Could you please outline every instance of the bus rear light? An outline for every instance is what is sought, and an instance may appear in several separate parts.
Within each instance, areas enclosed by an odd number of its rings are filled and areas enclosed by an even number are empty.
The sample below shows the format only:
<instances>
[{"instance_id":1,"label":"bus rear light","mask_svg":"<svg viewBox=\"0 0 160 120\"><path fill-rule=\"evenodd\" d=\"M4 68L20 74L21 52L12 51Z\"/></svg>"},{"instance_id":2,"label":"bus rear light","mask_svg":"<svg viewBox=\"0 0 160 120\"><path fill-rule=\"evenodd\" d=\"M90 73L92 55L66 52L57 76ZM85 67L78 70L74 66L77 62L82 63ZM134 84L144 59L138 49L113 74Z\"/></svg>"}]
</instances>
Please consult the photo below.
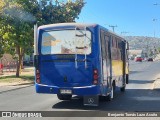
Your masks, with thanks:
<instances>
[{"instance_id":1,"label":"bus rear light","mask_svg":"<svg viewBox=\"0 0 160 120\"><path fill-rule=\"evenodd\" d=\"M37 74L36 77L38 80L40 78L40 74Z\"/></svg>"},{"instance_id":2,"label":"bus rear light","mask_svg":"<svg viewBox=\"0 0 160 120\"><path fill-rule=\"evenodd\" d=\"M94 80L93 83L94 85L98 84L98 80Z\"/></svg>"},{"instance_id":3,"label":"bus rear light","mask_svg":"<svg viewBox=\"0 0 160 120\"><path fill-rule=\"evenodd\" d=\"M96 68L94 71L94 74L98 74L98 70Z\"/></svg>"},{"instance_id":4,"label":"bus rear light","mask_svg":"<svg viewBox=\"0 0 160 120\"><path fill-rule=\"evenodd\" d=\"M40 79L36 79L36 83L40 84L38 83L40 83Z\"/></svg>"},{"instance_id":5,"label":"bus rear light","mask_svg":"<svg viewBox=\"0 0 160 120\"><path fill-rule=\"evenodd\" d=\"M40 74L39 70L36 70L36 83L40 83Z\"/></svg>"},{"instance_id":6,"label":"bus rear light","mask_svg":"<svg viewBox=\"0 0 160 120\"><path fill-rule=\"evenodd\" d=\"M96 69L94 69L93 74L93 84L97 85L98 83L98 70Z\"/></svg>"},{"instance_id":7,"label":"bus rear light","mask_svg":"<svg viewBox=\"0 0 160 120\"><path fill-rule=\"evenodd\" d=\"M36 74L40 74L39 70L36 70Z\"/></svg>"},{"instance_id":8,"label":"bus rear light","mask_svg":"<svg viewBox=\"0 0 160 120\"><path fill-rule=\"evenodd\" d=\"M93 80L98 79L98 74L96 74L92 77L95 79Z\"/></svg>"}]
</instances>

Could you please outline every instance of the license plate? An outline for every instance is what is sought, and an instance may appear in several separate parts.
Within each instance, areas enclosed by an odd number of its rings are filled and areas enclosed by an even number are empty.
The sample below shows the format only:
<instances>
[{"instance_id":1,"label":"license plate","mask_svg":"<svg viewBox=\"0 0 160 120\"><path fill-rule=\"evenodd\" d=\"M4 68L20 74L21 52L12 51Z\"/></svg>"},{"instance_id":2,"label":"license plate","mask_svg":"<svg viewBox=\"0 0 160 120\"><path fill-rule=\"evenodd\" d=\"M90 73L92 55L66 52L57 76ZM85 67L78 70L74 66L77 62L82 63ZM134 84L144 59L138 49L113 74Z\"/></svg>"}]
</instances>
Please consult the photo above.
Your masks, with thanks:
<instances>
[{"instance_id":1,"label":"license plate","mask_svg":"<svg viewBox=\"0 0 160 120\"><path fill-rule=\"evenodd\" d=\"M72 94L72 90L62 89L60 91L61 94Z\"/></svg>"}]
</instances>

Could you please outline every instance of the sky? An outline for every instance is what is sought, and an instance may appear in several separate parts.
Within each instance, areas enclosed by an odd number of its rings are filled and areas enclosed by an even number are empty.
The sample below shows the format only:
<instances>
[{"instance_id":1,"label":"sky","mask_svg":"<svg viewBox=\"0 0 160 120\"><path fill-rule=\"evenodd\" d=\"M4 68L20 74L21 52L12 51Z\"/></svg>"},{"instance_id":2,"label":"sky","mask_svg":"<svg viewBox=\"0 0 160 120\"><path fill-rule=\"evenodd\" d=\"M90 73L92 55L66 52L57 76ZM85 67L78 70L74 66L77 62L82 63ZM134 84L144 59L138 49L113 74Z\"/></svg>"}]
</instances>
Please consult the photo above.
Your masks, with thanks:
<instances>
[{"instance_id":1,"label":"sky","mask_svg":"<svg viewBox=\"0 0 160 120\"><path fill-rule=\"evenodd\" d=\"M115 32L121 35L128 36L137 36L160 37L160 0L85 0L86 3L81 12L79 16L79 19L76 20L76 22L85 23L96 23L101 25L109 29L109 30L113 30L112 29L109 25L113 25L113 26L117 25L117 27L115 27ZM153 4L157 3L157 5ZM123 33L126 32L128 33Z\"/></svg>"}]
</instances>

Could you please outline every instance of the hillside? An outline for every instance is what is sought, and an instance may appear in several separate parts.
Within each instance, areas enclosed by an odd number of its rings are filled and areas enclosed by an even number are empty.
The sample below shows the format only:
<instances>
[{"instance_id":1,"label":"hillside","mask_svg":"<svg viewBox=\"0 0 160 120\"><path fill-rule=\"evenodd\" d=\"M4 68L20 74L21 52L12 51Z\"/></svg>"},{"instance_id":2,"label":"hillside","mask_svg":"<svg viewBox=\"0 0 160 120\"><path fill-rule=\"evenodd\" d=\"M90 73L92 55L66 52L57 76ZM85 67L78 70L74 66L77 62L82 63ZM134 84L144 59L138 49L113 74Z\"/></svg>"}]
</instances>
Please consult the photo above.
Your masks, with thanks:
<instances>
[{"instance_id":1,"label":"hillside","mask_svg":"<svg viewBox=\"0 0 160 120\"><path fill-rule=\"evenodd\" d=\"M129 42L130 48L131 49L140 49L144 50L149 49L160 48L160 38L149 37L143 36L125 36L124 38Z\"/></svg>"}]
</instances>

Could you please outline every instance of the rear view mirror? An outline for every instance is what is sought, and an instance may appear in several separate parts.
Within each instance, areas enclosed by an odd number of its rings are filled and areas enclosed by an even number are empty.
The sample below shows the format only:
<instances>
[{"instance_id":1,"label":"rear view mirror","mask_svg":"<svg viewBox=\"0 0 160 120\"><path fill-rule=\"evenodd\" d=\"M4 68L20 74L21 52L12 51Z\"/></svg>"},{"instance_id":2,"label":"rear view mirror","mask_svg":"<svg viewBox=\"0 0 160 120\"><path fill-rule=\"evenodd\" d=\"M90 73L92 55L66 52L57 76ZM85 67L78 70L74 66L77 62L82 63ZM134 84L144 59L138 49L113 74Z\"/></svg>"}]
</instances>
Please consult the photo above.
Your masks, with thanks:
<instances>
[{"instance_id":1,"label":"rear view mirror","mask_svg":"<svg viewBox=\"0 0 160 120\"><path fill-rule=\"evenodd\" d=\"M126 50L129 50L129 44L130 43L126 42Z\"/></svg>"}]
</instances>

